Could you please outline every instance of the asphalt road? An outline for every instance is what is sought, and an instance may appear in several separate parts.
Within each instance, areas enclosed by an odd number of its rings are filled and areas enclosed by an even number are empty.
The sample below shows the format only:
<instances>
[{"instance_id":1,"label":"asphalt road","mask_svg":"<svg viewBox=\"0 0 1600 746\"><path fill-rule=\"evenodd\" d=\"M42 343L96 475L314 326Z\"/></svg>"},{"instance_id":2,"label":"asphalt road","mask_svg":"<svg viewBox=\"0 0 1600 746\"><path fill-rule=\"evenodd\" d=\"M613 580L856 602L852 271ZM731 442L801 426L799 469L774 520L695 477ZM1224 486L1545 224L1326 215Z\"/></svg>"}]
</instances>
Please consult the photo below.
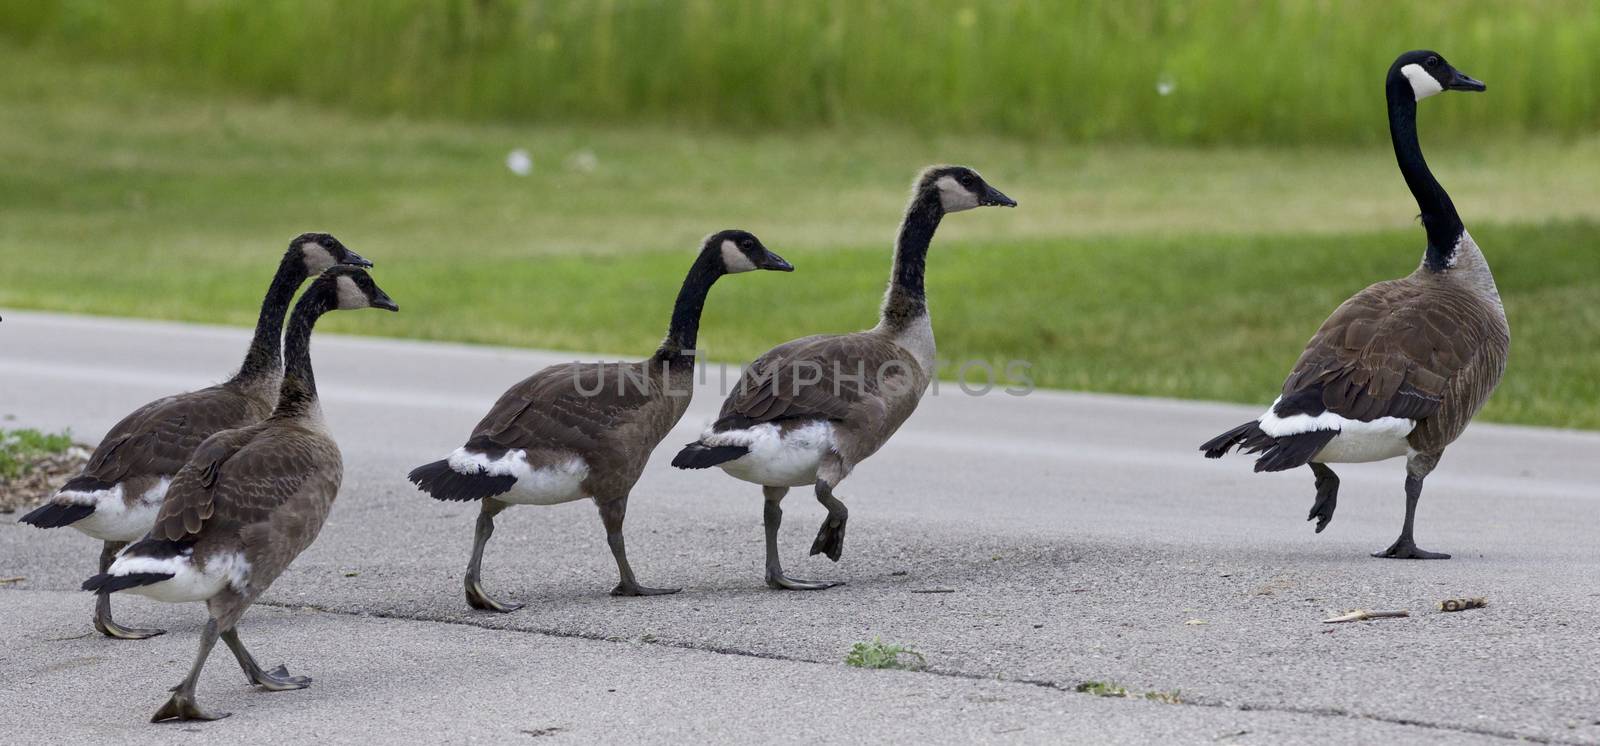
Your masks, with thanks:
<instances>
[{"instance_id":1,"label":"asphalt road","mask_svg":"<svg viewBox=\"0 0 1600 746\"><path fill-rule=\"evenodd\" d=\"M40 531L0 516L0 576L25 579L0 586L0 732L21 742L96 738L138 743L217 736L249 743L313 737L330 741L461 742L537 738L557 741L796 741L1328 743L1600 742L1600 434L1475 424L1429 479L1419 518L1419 544L1456 555L1444 563L1369 559L1395 538L1403 510L1400 462L1344 467L1339 513L1320 537L1304 519L1313 498L1310 473L1252 475L1248 459L1202 460L1194 446L1259 408L1065 393L969 397L947 386L928 398L896 438L837 490L852 512L843 562L804 557L824 511L801 489L786 500L785 561L793 576L846 579L847 585L816 593L775 592L763 586L760 489L714 472L676 472L666 463L713 415L720 400L716 369L635 490L626 526L631 558L643 584L685 587L674 597L609 598L616 574L593 506L522 507L503 513L484 568L491 593L528 604L509 616L469 611L459 590L476 508L428 500L403 480L408 468L447 454L506 385L570 355L320 335L313 350L325 408L348 465L344 489L322 536L278 581L240 629L262 659L317 679L309 690L267 694L248 689L226 653L214 655L199 692L207 705L236 714L220 723L152 726L143 723L187 669L203 610L119 598L120 622L172 630L148 642L109 641L89 633L90 596L72 590L93 571L97 544L74 532ZM90 442L136 404L223 378L244 351L246 330L3 311L0 315L0 425L69 428ZM913 646L928 659L923 672L863 671L842 665L851 643L876 638ZM1090 680L1176 696L1183 704L1097 697L1073 691ZM1329 626L1319 620L1353 608L1411 610L1411 618ZM1439 599L1485 595L1491 606L1453 615L1434 611Z\"/></svg>"}]
</instances>

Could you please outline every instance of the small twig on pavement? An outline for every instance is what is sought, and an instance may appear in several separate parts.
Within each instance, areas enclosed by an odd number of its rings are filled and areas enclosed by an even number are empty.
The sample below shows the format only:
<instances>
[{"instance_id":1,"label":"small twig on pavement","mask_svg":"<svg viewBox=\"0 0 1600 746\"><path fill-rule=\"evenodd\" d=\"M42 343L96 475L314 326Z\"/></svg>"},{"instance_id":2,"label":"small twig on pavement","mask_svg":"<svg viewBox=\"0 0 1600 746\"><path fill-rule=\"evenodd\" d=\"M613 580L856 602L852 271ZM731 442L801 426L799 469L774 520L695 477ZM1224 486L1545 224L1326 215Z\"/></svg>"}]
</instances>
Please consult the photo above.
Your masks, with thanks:
<instances>
[{"instance_id":1,"label":"small twig on pavement","mask_svg":"<svg viewBox=\"0 0 1600 746\"><path fill-rule=\"evenodd\" d=\"M1410 613L1406 610L1383 610L1373 611L1358 609L1341 616L1323 620L1324 623L1340 623L1361 621L1380 618L1394 618L1409 617Z\"/></svg>"},{"instance_id":2,"label":"small twig on pavement","mask_svg":"<svg viewBox=\"0 0 1600 746\"><path fill-rule=\"evenodd\" d=\"M1457 612L1469 609L1480 608L1487 606L1487 599L1483 597L1466 598L1448 599L1440 602L1439 609L1444 612Z\"/></svg>"}]
</instances>

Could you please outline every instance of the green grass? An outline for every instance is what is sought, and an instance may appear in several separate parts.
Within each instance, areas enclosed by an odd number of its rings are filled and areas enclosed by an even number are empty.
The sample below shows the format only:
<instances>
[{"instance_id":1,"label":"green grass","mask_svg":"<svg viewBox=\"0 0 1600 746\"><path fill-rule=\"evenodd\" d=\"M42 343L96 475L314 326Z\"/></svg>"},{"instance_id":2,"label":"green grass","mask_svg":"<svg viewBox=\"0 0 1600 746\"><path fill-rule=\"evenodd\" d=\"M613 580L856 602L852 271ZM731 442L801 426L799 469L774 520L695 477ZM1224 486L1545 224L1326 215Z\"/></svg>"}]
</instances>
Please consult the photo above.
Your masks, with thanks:
<instances>
[{"instance_id":1,"label":"green grass","mask_svg":"<svg viewBox=\"0 0 1600 746\"><path fill-rule=\"evenodd\" d=\"M0 481L13 479L23 475L32 463L42 457L62 453L69 449L73 444L70 433L45 433L32 429L0 429Z\"/></svg>"},{"instance_id":2,"label":"green grass","mask_svg":"<svg viewBox=\"0 0 1600 746\"><path fill-rule=\"evenodd\" d=\"M856 642L847 654L845 661L846 665L859 668L876 669L905 669L914 670L924 668L927 662L923 655L907 646L883 642L879 637L870 642Z\"/></svg>"},{"instance_id":3,"label":"green grass","mask_svg":"<svg viewBox=\"0 0 1600 746\"><path fill-rule=\"evenodd\" d=\"M1490 93L1428 112L1429 121L1453 131L1503 134L1592 132L1600 112L1592 81L1600 78L1600 5L1586 0L1458 0L1451 2L1211 0L1204 2L1069 0L682 0L401 0L202 2L191 0L34 0L0 4L0 32L19 41L141 65L185 86L309 99L361 111L481 121L684 124L750 130L883 125L923 132L1015 135L1051 140L1168 143L1381 143L1381 77L1398 52L1419 47L1434 47L1490 86Z\"/></svg>"},{"instance_id":4,"label":"green grass","mask_svg":"<svg viewBox=\"0 0 1600 746\"><path fill-rule=\"evenodd\" d=\"M1133 699L1140 698L1151 701L1166 704L1184 704L1181 693L1177 691L1152 691L1141 693L1133 692L1123 686L1113 682L1092 680L1082 682L1075 687L1076 692L1100 697Z\"/></svg>"},{"instance_id":5,"label":"green grass","mask_svg":"<svg viewBox=\"0 0 1600 746\"><path fill-rule=\"evenodd\" d=\"M751 229L799 268L794 274L758 273L727 278L711 293L701 344L716 359L741 362L790 337L870 326L886 278L891 241L911 177L922 164L950 160L974 165L1023 204L1016 210L981 210L949 217L930 256L929 287L941 352L946 359L1029 360L1039 386L1268 403L1307 338L1339 301L1373 281L1409 273L1420 259L1422 234L1386 147L1180 149L1162 146L1051 146L987 137L927 138L890 130L776 135L717 134L670 128L471 125L364 118L308 105L177 93L121 66L76 63L0 45L0 204L0 306L251 325L275 261L289 238L304 230L330 230L378 264L374 277L406 309L400 314L337 314L327 322L330 330L643 356L660 340L676 290L700 237L724 226ZM1571 142L1535 137L1458 144L1425 129L1423 143L1495 269L1513 326L1511 366L1484 417L1505 422L1600 428L1600 264L1595 259L1600 210L1600 137ZM502 163L514 146L532 151L536 172L518 179ZM580 150L596 156L594 171L564 165Z\"/></svg>"}]
</instances>

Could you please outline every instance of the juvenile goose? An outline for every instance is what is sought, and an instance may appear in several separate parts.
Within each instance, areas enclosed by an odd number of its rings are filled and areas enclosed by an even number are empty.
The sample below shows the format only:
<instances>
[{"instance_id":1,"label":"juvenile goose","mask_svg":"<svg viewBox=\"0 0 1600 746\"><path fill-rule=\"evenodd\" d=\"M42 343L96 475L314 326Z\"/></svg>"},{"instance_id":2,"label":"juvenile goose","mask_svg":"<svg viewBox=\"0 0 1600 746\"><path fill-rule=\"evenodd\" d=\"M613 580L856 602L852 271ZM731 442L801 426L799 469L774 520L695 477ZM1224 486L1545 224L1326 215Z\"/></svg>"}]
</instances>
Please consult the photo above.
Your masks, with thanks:
<instances>
[{"instance_id":1,"label":"juvenile goose","mask_svg":"<svg viewBox=\"0 0 1600 746\"><path fill-rule=\"evenodd\" d=\"M668 334L651 359L636 363L569 363L545 368L507 390L474 429L468 441L447 458L413 469L408 479L436 499L450 501L481 500L471 557L463 580L467 603L477 609L509 613L522 605L493 600L481 586L481 557L494 529L494 517L512 504L551 505L587 498L596 502L621 577L611 595L658 595L679 590L646 588L637 582L626 556L622 527L630 493L652 451L681 418L692 396L695 346L702 309L710 287L722 275L760 269L788 272L794 268L747 231L727 230L708 236L687 275L674 305Z\"/></svg>"},{"instance_id":2,"label":"juvenile goose","mask_svg":"<svg viewBox=\"0 0 1600 746\"><path fill-rule=\"evenodd\" d=\"M772 588L807 590L827 588L838 583L788 578L783 571L776 546L782 514L780 503L791 487L811 485L828 514L810 551L837 561L841 555L848 509L832 491L863 460L877 451L916 408L935 371L935 343L924 290L925 255L944 214L985 206L1017 206L1015 202L985 182L976 172L961 166L938 166L925 169L918 177L899 232L888 290L876 328L851 334L809 336L780 345L749 364L736 390L726 399L718 419L698 440L679 451L672 465L690 470L719 466L733 477L764 486L767 583Z\"/></svg>"},{"instance_id":3,"label":"juvenile goose","mask_svg":"<svg viewBox=\"0 0 1600 746\"><path fill-rule=\"evenodd\" d=\"M1414 543L1414 519L1424 480L1494 390L1502 376L1509 347L1509 326L1487 261L1463 225L1447 193L1430 172L1417 141L1416 102L1445 90L1484 91L1485 85L1457 71L1436 52L1422 50L1403 53L1390 68L1386 83L1390 130L1399 167L1418 205L1428 241L1420 267L1406 278L1376 283L1347 300L1329 317L1308 344L1271 407L1262 416L1222 434L1200 447L1208 458L1218 458L1234 447L1258 454L1255 471L1279 471L1310 464L1318 494L1309 515L1320 533L1334 517L1339 481L1328 463L1368 462L1406 455L1405 516L1399 539L1374 557L1448 560L1449 555L1422 550Z\"/></svg>"},{"instance_id":4,"label":"juvenile goose","mask_svg":"<svg viewBox=\"0 0 1600 746\"><path fill-rule=\"evenodd\" d=\"M309 343L314 324L326 311L375 307L397 312L398 306L359 268L334 266L315 280L296 306L286 334L286 366L276 407L268 419L242 428L220 431L206 440L176 474L150 534L122 551L106 571L85 581L83 588L103 596L125 590L166 602L206 602L209 616L192 669L151 721L171 719L213 720L228 715L201 710L195 699L195 687L202 668L219 636L228 646L251 683L273 692L303 688L312 680L290 675L284 667L264 671L241 643L235 627L245 611L320 531L341 484L343 472L341 454L322 417L309 354Z\"/></svg>"},{"instance_id":5,"label":"juvenile goose","mask_svg":"<svg viewBox=\"0 0 1600 746\"><path fill-rule=\"evenodd\" d=\"M118 551L150 530L172 478L203 440L219 431L249 425L268 417L276 403L282 372L280 340L284 318L294 294L306 278L339 264L368 268L373 264L345 247L336 237L323 233L306 233L294 238L282 258L263 301L251 345L237 374L220 385L154 400L126 416L107 433L80 474L67 481L50 500L18 520L42 528L72 527L103 542L98 571L105 572ZM113 638L142 639L161 634L164 630L123 628L112 620L108 596L98 598L93 624L99 632Z\"/></svg>"}]
</instances>

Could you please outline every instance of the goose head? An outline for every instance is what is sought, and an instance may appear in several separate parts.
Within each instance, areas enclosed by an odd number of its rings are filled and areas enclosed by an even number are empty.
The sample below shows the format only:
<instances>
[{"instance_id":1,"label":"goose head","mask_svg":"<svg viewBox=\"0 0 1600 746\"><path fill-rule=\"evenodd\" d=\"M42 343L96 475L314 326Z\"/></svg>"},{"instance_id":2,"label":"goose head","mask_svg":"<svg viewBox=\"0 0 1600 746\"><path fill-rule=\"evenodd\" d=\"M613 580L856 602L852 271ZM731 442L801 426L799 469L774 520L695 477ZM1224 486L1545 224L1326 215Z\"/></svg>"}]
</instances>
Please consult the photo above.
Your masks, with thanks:
<instances>
[{"instance_id":1,"label":"goose head","mask_svg":"<svg viewBox=\"0 0 1600 746\"><path fill-rule=\"evenodd\" d=\"M765 247L756 235L740 230L724 230L707 237L702 245L702 255L707 257L726 274L740 273L757 269L788 272L794 269L791 264Z\"/></svg>"},{"instance_id":2,"label":"goose head","mask_svg":"<svg viewBox=\"0 0 1600 746\"><path fill-rule=\"evenodd\" d=\"M326 233L304 233L294 239L290 244L289 253L298 255L304 263L308 276L315 276L334 266L344 265L364 268L373 266L372 262L345 247L336 237Z\"/></svg>"},{"instance_id":3,"label":"goose head","mask_svg":"<svg viewBox=\"0 0 1600 746\"><path fill-rule=\"evenodd\" d=\"M399 307L382 289L378 287L366 271L358 267L346 265L339 265L323 271L312 291L323 292L331 292L337 301L333 307L342 310L349 310L367 308L376 308L392 311L398 311Z\"/></svg>"},{"instance_id":4,"label":"goose head","mask_svg":"<svg viewBox=\"0 0 1600 746\"><path fill-rule=\"evenodd\" d=\"M1452 66L1439 53L1429 50L1413 50L1400 55L1391 67L1390 78L1402 78L1408 83L1414 96L1414 101L1418 101L1446 90L1481 92L1486 90L1485 84L1466 75Z\"/></svg>"},{"instance_id":5,"label":"goose head","mask_svg":"<svg viewBox=\"0 0 1600 746\"><path fill-rule=\"evenodd\" d=\"M916 190L919 196L937 197L945 213L962 211L979 207L995 206L1016 207L1017 203L989 184L975 170L962 166L933 166L923 171L918 180Z\"/></svg>"}]
</instances>

